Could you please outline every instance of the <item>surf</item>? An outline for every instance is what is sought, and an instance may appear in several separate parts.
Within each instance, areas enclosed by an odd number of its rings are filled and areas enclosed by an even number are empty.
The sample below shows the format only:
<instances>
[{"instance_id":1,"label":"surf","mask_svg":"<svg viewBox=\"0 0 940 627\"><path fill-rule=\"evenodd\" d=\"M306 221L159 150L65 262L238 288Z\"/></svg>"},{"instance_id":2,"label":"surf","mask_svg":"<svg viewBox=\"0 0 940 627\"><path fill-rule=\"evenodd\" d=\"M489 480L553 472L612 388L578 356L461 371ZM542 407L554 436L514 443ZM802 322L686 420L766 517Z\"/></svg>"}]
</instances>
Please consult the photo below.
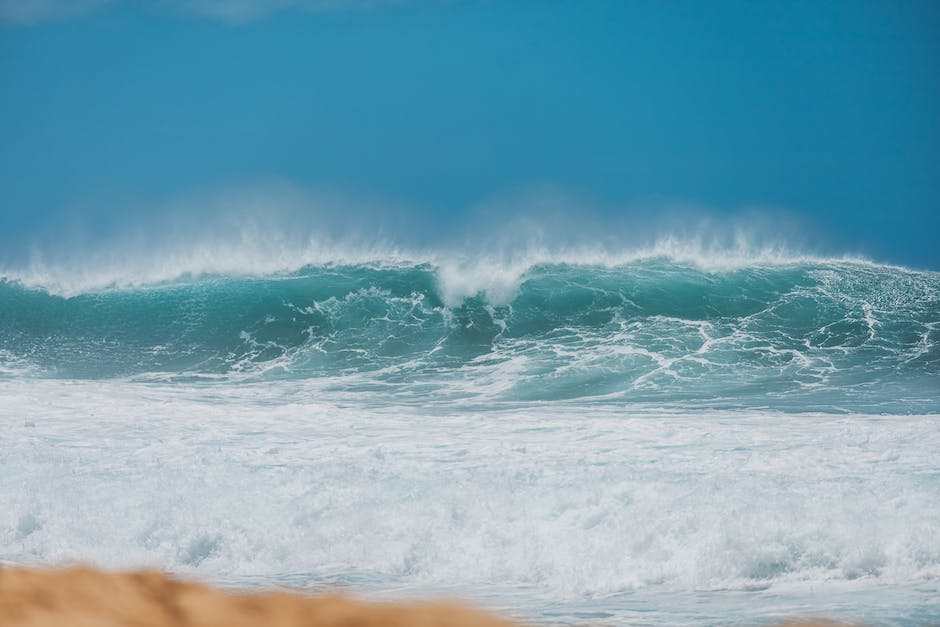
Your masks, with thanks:
<instances>
[{"instance_id":1,"label":"surf","mask_svg":"<svg viewBox=\"0 0 940 627\"><path fill-rule=\"evenodd\" d=\"M355 263L328 262L260 276L201 274L153 284L88 290L68 296L13 278L0 282L0 357L5 371L27 367L51 377L80 378L150 377L287 379L332 377L347 383L401 391L428 390L414 398L431 398L430 390L461 389L467 395L504 402L579 398L623 402L667 401L784 404L800 401L815 409L871 409L886 402L893 411L936 411L940 368L940 274L850 260L762 259L708 266L685 259L639 256L629 261L591 258L500 265L483 260L476 266L392 259Z\"/></svg>"}]
</instances>

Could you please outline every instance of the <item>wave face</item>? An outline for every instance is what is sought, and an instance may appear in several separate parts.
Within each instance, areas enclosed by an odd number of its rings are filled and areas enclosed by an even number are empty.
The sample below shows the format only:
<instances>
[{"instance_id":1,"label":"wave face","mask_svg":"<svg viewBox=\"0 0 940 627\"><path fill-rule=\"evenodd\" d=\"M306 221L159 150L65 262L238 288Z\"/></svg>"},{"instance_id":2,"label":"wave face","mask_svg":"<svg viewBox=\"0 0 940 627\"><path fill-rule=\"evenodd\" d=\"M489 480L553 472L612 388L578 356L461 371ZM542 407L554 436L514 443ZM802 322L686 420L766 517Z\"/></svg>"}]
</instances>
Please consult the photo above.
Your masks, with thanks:
<instances>
[{"instance_id":1,"label":"wave face","mask_svg":"<svg viewBox=\"0 0 940 627\"><path fill-rule=\"evenodd\" d=\"M580 399L586 402L703 404L722 407L753 406L835 411L919 413L940 411L940 275L856 262L798 261L790 263L755 263L717 272L659 257L618 265L538 264L517 271L439 266L431 263L324 264L263 278L210 276L147 287L97 290L65 297L11 280L0 281L0 372L64 378L207 379L323 379L333 392L356 394L382 401L431 403L455 401L508 402Z\"/></svg>"}]
</instances>

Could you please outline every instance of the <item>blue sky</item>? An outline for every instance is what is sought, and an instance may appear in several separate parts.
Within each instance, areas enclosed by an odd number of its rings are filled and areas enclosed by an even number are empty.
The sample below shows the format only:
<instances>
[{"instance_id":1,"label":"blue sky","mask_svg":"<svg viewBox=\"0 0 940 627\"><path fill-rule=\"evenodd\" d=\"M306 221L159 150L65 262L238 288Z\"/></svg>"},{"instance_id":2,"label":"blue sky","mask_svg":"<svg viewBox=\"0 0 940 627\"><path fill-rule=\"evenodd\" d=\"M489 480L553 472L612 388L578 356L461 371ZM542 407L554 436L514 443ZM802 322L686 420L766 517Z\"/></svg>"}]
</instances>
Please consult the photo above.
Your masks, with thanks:
<instances>
[{"instance_id":1,"label":"blue sky","mask_svg":"<svg viewBox=\"0 0 940 627\"><path fill-rule=\"evenodd\" d=\"M729 220L754 208L793 216L834 250L940 270L940 5L933 2L779 2L463 1L441 2L201 0L108 1L0 0L0 245L18 251L38 233L53 231L66 215L94 232L138 210L189 195L273 179L359 198L405 213L432 231L463 222L475 206L533 189L552 189L593 208L593 220L655 219L655 206L692 205Z\"/></svg>"}]
</instances>

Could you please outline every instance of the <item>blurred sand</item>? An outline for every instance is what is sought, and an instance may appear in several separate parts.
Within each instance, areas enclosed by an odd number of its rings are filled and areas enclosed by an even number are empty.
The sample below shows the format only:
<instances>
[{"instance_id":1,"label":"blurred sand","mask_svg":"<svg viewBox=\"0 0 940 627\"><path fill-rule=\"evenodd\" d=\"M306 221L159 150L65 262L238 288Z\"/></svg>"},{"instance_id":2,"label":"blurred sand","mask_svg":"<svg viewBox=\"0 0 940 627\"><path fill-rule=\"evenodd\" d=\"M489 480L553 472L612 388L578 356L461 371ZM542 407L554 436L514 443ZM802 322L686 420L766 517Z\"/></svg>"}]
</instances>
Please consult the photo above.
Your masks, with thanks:
<instances>
[{"instance_id":1,"label":"blurred sand","mask_svg":"<svg viewBox=\"0 0 940 627\"><path fill-rule=\"evenodd\" d=\"M118 626L151 627L185 626L190 627L224 626L229 627L476 627L509 627L511 623L476 611L452 605L438 603L398 605L365 603L338 596L313 597L283 592L269 592L251 595L231 595L201 584L176 580L157 572L110 574L87 568L73 568L49 571L21 568L0 568L0 626L33 627L114 627Z\"/></svg>"},{"instance_id":2,"label":"blurred sand","mask_svg":"<svg viewBox=\"0 0 940 627\"><path fill-rule=\"evenodd\" d=\"M521 627L515 623L457 605L438 603L392 605L362 602L339 596L316 597L286 592L267 592L249 595L232 595L198 583L180 581L158 572L107 573L84 567L50 570L0 566L0 626L5 627L250 627ZM795 621L777 627L832 627L845 624L825 621Z\"/></svg>"}]
</instances>

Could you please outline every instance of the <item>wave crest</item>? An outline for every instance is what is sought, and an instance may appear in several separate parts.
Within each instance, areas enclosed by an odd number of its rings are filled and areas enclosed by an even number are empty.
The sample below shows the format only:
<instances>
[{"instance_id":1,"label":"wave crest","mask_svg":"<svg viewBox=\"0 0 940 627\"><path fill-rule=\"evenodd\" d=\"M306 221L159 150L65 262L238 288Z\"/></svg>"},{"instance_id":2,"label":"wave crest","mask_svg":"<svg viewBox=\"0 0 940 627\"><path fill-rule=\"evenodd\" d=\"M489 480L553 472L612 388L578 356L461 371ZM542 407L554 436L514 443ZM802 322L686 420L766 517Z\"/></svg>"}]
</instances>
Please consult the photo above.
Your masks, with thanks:
<instances>
[{"instance_id":1,"label":"wave crest","mask_svg":"<svg viewBox=\"0 0 940 627\"><path fill-rule=\"evenodd\" d=\"M209 277L165 284L156 289L113 289L64 297L9 282L1 284L0 373L23 366L65 377L159 376L316 378L334 380L336 388L427 401L453 397L524 401L576 398L625 402L815 403L814 408L875 408L887 402L897 411L935 410L940 370L940 275L854 262L766 261L718 271L650 256L629 262L595 259L596 265L549 263L489 264L485 259L444 266L411 262L308 266L299 271L266 278Z\"/></svg>"},{"instance_id":2,"label":"wave crest","mask_svg":"<svg viewBox=\"0 0 940 627\"><path fill-rule=\"evenodd\" d=\"M859 256L823 256L794 252L782 245L754 246L744 237L735 237L730 243L715 239L664 237L645 247L614 249L598 245L563 247L529 245L514 249L469 249L427 250L402 248L385 242L338 241L312 238L300 241L284 235L259 234L255 229L241 229L235 237L207 238L181 246L149 247L140 242L54 259L35 251L29 264L0 269L0 279L65 297L111 290L135 290L197 281L208 278L276 278L298 274L311 267L361 266L383 268L403 268L428 265L436 269L440 296L452 307L469 297L484 293L493 304L510 303L525 275L535 267L554 264L594 267L615 268L647 261L664 261L708 272L727 272L754 266L784 266L802 264L850 264L915 272L901 267L875 263Z\"/></svg>"}]
</instances>

